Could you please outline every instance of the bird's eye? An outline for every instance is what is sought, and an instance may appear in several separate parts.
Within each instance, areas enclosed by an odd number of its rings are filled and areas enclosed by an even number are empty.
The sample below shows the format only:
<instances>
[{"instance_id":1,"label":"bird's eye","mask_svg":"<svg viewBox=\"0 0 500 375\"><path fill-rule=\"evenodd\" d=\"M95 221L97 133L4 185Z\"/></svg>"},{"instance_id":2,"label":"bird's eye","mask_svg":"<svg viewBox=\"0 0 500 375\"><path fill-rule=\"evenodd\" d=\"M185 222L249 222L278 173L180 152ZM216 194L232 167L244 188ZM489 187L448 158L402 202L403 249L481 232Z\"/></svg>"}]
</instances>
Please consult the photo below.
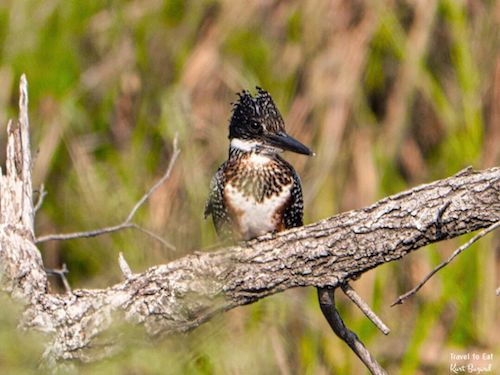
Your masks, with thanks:
<instances>
[{"instance_id":1,"label":"bird's eye","mask_svg":"<svg viewBox=\"0 0 500 375\"><path fill-rule=\"evenodd\" d=\"M256 121L252 121L251 123L250 121L250 126L252 130L259 130L261 127L260 123Z\"/></svg>"}]
</instances>

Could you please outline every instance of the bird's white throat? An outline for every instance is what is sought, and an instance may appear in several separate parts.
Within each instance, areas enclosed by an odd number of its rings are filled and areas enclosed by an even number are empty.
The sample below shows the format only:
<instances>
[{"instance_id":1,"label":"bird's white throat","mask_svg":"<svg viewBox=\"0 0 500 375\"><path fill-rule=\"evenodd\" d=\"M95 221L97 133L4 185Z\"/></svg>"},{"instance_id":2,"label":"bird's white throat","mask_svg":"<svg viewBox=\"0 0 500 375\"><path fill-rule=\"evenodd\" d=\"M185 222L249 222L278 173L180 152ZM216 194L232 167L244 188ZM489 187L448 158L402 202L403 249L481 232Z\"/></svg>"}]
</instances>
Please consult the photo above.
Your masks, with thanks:
<instances>
[{"instance_id":1,"label":"bird's white throat","mask_svg":"<svg viewBox=\"0 0 500 375\"><path fill-rule=\"evenodd\" d=\"M272 157L272 156L283 152L283 150L279 148L268 145L258 141L247 140L236 138L232 138L230 144L230 148L238 150L245 152L255 152L255 155L265 157Z\"/></svg>"},{"instance_id":2,"label":"bird's white throat","mask_svg":"<svg viewBox=\"0 0 500 375\"><path fill-rule=\"evenodd\" d=\"M230 143L230 147L233 148L238 149L245 152L249 152L257 149L261 144L260 142L241 139L237 138L233 138Z\"/></svg>"}]
</instances>

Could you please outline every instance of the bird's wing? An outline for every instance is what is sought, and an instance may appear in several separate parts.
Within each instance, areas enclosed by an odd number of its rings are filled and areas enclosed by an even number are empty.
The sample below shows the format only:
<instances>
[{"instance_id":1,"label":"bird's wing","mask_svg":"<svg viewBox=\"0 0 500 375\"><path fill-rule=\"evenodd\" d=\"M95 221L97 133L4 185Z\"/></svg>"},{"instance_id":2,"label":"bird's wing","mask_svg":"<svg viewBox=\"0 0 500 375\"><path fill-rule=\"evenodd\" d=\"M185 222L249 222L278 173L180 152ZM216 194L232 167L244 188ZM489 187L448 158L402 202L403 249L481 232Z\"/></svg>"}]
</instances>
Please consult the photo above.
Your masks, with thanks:
<instances>
[{"instance_id":1,"label":"bird's wing","mask_svg":"<svg viewBox=\"0 0 500 375\"><path fill-rule=\"evenodd\" d=\"M223 164L217 171L211 181L209 196L205 205L204 214L205 220L210 214L212 217L216 231L219 236L225 235L226 230L229 226L230 220L224 200L224 189L225 179L224 170L225 164Z\"/></svg>"},{"instance_id":2,"label":"bird's wing","mask_svg":"<svg viewBox=\"0 0 500 375\"><path fill-rule=\"evenodd\" d=\"M211 181L209 191L209 195L205 205L204 214L205 219L210 215L214 215L219 211L220 205L223 205L223 191L224 185L223 164L217 171L213 177Z\"/></svg>"},{"instance_id":3,"label":"bird's wing","mask_svg":"<svg viewBox=\"0 0 500 375\"><path fill-rule=\"evenodd\" d=\"M303 203L303 198L300 178L299 177L296 172L292 168L293 176L293 182L291 190L291 200L284 212L284 223L286 229L302 226L303 224L303 212L304 208Z\"/></svg>"}]
</instances>

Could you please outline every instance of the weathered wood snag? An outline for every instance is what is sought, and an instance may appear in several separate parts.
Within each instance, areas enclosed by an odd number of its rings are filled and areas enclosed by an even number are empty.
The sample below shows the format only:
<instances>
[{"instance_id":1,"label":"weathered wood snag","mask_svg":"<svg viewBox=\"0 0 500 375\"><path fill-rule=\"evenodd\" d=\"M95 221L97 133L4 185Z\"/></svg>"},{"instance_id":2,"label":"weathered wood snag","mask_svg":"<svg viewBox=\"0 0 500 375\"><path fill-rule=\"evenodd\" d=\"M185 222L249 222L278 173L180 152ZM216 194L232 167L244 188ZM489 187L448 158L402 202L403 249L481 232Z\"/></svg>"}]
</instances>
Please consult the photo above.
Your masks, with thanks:
<instances>
[{"instance_id":1,"label":"weathered wood snag","mask_svg":"<svg viewBox=\"0 0 500 375\"><path fill-rule=\"evenodd\" d=\"M115 318L121 316L128 322L143 325L148 333L154 335L186 331L196 327L217 314L291 288L309 286L334 288L381 264L399 259L412 251L434 242L459 236L491 225L500 220L500 168L477 171L467 169L454 176L423 185L379 201L369 207L343 213L309 225L274 235L268 235L243 244L208 253L197 252L164 265L155 266L140 274L128 274L125 281L104 289L94 290L75 290L71 293L56 295L47 293L47 279L39 251L34 244L34 214L32 197L26 79L22 76L21 83L20 115L19 122L9 122L6 173L0 177L0 287L23 305L22 327L47 333L47 359L54 360L74 359L92 361L107 355L119 342L102 342L101 334L109 328Z\"/></svg>"}]
</instances>

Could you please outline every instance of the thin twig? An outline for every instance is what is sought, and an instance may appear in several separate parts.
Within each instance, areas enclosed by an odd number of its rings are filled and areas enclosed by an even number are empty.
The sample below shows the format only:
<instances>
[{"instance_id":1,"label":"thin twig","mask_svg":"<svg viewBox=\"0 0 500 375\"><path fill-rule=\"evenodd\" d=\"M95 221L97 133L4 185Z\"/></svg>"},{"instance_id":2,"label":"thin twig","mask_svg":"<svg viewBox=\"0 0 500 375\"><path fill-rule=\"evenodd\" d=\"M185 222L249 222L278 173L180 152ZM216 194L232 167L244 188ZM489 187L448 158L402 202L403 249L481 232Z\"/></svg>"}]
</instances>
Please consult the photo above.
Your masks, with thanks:
<instances>
[{"instance_id":1,"label":"thin twig","mask_svg":"<svg viewBox=\"0 0 500 375\"><path fill-rule=\"evenodd\" d=\"M379 364L360 340L355 333L348 329L342 319L335 305L334 289L324 288L318 288L318 296L321 310L335 334L345 342L361 360L372 374L379 375L387 374L385 370Z\"/></svg>"},{"instance_id":2,"label":"thin twig","mask_svg":"<svg viewBox=\"0 0 500 375\"><path fill-rule=\"evenodd\" d=\"M69 272L66 263L63 263L62 268L60 269L50 269L46 268L45 270L47 274L48 274L60 277L60 278L67 293L71 293L72 291L69 283L65 275L65 274Z\"/></svg>"},{"instance_id":3,"label":"thin twig","mask_svg":"<svg viewBox=\"0 0 500 375\"><path fill-rule=\"evenodd\" d=\"M164 245L166 247L174 251L176 250L176 247L157 234L153 232L134 223L129 223L128 229L129 228L133 228L146 234L153 238Z\"/></svg>"},{"instance_id":4,"label":"thin twig","mask_svg":"<svg viewBox=\"0 0 500 375\"><path fill-rule=\"evenodd\" d=\"M150 196L170 177L173 167L178 156L180 152L178 145L178 134L176 134L173 141L173 153L166 171L160 180L147 191L131 210L125 222L130 222L134 216L137 211Z\"/></svg>"},{"instance_id":5,"label":"thin twig","mask_svg":"<svg viewBox=\"0 0 500 375\"><path fill-rule=\"evenodd\" d=\"M121 230L134 227L132 223L123 222L123 223L116 225L102 228L94 230L61 234L53 234L37 237L35 243L39 243L51 240L68 240L82 238L89 238L98 236L103 234L112 233Z\"/></svg>"},{"instance_id":6,"label":"thin twig","mask_svg":"<svg viewBox=\"0 0 500 375\"><path fill-rule=\"evenodd\" d=\"M47 194L47 192L44 187L44 184L42 183L37 191L38 195L37 201L34 207L35 214L39 209L40 209L43 203L44 199Z\"/></svg>"},{"instance_id":7,"label":"thin twig","mask_svg":"<svg viewBox=\"0 0 500 375\"><path fill-rule=\"evenodd\" d=\"M127 262L122 252L121 253L120 251L118 260L120 268L122 272L126 279L130 279L131 278L133 274L130 267Z\"/></svg>"},{"instance_id":8,"label":"thin twig","mask_svg":"<svg viewBox=\"0 0 500 375\"><path fill-rule=\"evenodd\" d=\"M164 183L169 179L174 165L180 152L178 145L178 136L176 135L173 142L173 152L168 166L164 174L141 198L134 206L127 217L122 223L115 225L89 231L85 231L63 234L53 234L41 236L36 238L35 243L39 243L54 240L65 240L94 237L130 228L136 229L150 236L172 250L175 250L175 247L156 234L132 222L132 220L138 210L151 195Z\"/></svg>"},{"instance_id":9,"label":"thin twig","mask_svg":"<svg viewBox=\"0 0 500 375\"><path fill-rule=\"evenodd\" d=\"M340 285L343 291L351 300L372 322L380 331L386 335L390 334L390 330L362 298L348 283Z\"/></svg>"},{"instance_id":10,"label":"thin twig","mask_svg":"<svg viewBox=\"0 0 500 375\"><path fill-rule=\"evenodd\" d=\"M466 243L453 252L451 256L445 261L440 264L435 268L415 287L406 293L398 297L396 301L391 304L391 307L398 304L402 304L405 300L413 295L418 292L425 283L436 273L447 265L457 256L469 247L478 240L490 232L491 232L500 226L500 220L480 232Z\"/></svg>"}]
</instances>

